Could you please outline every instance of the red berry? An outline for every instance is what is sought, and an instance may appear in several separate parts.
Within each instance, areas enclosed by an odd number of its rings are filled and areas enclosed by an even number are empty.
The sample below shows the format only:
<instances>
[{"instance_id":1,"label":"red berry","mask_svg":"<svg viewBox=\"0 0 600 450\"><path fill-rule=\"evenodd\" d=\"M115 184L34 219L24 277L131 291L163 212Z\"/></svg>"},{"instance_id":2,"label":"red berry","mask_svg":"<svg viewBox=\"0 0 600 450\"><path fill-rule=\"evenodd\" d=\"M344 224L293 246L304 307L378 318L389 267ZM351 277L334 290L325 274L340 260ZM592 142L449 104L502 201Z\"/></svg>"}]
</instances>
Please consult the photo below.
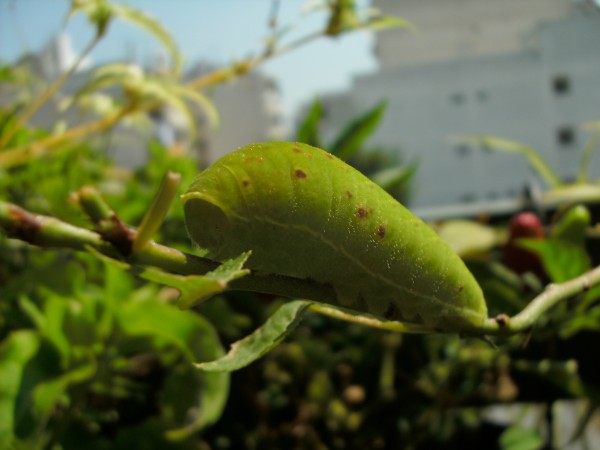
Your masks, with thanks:
<instances>
[{"instance_id":1,"label":"red berry","mask_svg":"<svg viewBox=\"0 0 600 450\"><path fill-rule=\"evenodd\" d=\"M519 274L523 274L527 272L531 272L543 279L545 273L539 256L530 250L520 247L516 241L520 239L544 239L544 231L540 220L536 214L529 212L523 212L513 217L509 223L509 233L508 240L504 248L503 263L510 269Z\"/></svg>"}]
</instances>

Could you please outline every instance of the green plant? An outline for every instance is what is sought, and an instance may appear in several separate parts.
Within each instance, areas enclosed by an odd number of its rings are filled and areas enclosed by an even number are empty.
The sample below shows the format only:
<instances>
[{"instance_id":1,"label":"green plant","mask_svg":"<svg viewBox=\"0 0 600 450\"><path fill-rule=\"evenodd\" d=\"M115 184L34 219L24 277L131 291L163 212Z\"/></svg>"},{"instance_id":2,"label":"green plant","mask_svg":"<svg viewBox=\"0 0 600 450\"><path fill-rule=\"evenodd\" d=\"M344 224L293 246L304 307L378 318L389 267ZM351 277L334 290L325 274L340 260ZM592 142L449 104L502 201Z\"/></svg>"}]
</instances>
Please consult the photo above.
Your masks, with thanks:
<instances>
[{"instance_id":1,"label":"green plant","mask_svg":"<svg viewBox=\"0 0 600 450\"><path fill-rule=\"evenodd\" d=\"M185 113L190 100L212 110L201 96L203 87L237 76L263 62L321 36L332 36L354 29L402 22L361 15L351 0L325 4L331 14L323 30L287 46L278 45L282 29L276 28L263 53L181 85L171 41L159 37L173 55L168 74L150 75L125 65L98 69L83 89L62 105L66 107L93 107L97 116L84 125L48 130L29 129L24 111L33 114L40 103L36 84L21 90L16 103L0 111L0 126L5 145L0 151L0 339L0 447L9 442L16 448L332 448L477 448L555 445L582 438L600 401L594 348L600 343L598 271L593 214L586 214L584 205L561 209L552 220L543 219L544 239L514 242L539 256L543 274L515 273L502 264L504 226L497 230L469 222L448 222L437 228L463 258L483 291L491 317L473 334L411 335L423 328L324 306L336 302L335 288L313 280L263 273L245 268L248 254L242 252L223 264L207 259L189 246L182 207L166 207L175 193L182 194L177 175L169 174L158 189L165 172L179 173L183 187L189 185L199 169L192 158L150 141L148 165L134 172L115 168L92 137L168 103ZM366 138L384 112L381 104L354 120L334 142L318 144L360 166ZM505 403L540 404L545 418L533 429L490 423L481 408ZM157 32L156 24L109 1L73 2L73 11L87 13L101 36L115 19L136 17ZM580 421L571 436L543 435L543 422L552 430L553 413L564 399L581 402ZM301 141L316 144L319 113L304 121ZM22 68L7 67L0 71L1 80L19 85L28 79ZM407 167L388 167L387 179L405 183ZM382 165L360 167L387 188ZM126 88L119 97L108 97L104 88L121 84ZM199 299L213 298L183 312Z\"/></svg>"}]
</instances>

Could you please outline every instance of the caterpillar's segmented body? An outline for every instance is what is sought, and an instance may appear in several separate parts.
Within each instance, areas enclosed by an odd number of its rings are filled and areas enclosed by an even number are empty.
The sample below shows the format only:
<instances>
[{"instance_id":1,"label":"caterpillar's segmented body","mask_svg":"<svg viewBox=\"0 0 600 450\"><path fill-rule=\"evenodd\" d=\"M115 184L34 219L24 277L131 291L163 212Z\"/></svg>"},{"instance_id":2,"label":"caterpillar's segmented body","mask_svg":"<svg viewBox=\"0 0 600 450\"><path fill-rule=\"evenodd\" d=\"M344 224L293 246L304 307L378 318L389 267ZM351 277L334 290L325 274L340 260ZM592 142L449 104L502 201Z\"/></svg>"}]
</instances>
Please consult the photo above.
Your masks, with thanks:
<instances>
[{"instance_id":1,"label":"caterpillar's segmented body","mask_svg":"<svg viewBox=\"0 0 600 450\"><path fill-rule=\"evenodd\" d=\"M467 331L482 324L488 314L481 289L460 258L425 224L383 190L359 172L325 151L304 144L275 142L248 145L222 158L199 175L183 197L187 227L192 239L208 251L208 257L220 261L235 257L245 251L253 251L247 267L265 272L310 279L330 284L336 289L338 306L370 314L380 319L422 324L442 331Z\"/></svg>"}]
</instances>

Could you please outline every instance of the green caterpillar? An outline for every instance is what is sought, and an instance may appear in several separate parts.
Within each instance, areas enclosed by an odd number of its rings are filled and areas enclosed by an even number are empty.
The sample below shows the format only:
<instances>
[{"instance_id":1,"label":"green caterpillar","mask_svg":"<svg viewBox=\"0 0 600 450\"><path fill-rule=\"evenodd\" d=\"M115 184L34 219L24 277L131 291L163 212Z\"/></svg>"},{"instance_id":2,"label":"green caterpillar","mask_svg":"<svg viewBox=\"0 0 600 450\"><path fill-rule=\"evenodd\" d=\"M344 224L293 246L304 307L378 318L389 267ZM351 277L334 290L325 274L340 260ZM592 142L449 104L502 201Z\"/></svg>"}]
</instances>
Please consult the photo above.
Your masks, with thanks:
<instances>
[{"instance_id":1,"label":"green caterpillar","mask_svg":"<svg viewBox=\"0 0 600 450\"><path fill-rule=\"evenodd\" d=\"M467 331L477 329L487 318L487 308L479 285L459 257L425 224L383 190L359 172L325 151L300 143L273 142L249 145L223 157L199 175L183 196L186 225L191 238L208 252L207 257L221 262L251 249L252 254L246 266L260 271L313 280L333 285L337 296L336 306L372 315L376 318L423 325L439 331Z\"/></svg>"}]
</instances>

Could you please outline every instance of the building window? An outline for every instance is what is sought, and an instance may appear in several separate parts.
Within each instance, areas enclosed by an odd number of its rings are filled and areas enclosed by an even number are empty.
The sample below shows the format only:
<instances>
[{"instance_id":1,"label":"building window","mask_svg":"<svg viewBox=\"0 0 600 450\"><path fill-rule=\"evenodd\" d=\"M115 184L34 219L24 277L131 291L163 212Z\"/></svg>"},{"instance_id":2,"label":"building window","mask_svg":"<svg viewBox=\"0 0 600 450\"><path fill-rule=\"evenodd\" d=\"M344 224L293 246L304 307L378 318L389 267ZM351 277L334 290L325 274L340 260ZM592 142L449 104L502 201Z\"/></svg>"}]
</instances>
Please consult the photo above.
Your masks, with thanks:
<instances>
[{"instance_id":1,"label":"building window","mask_svg":"<svg viewBox=\"0 0 600 450\"><path fill-rule=\"evenodd\" d=\"M569 77L565 75L556 75L552 80L552 84L553 92L557 95L564 95L569 93L571 88L571 82Z\"/></svg>"},{"instance_id":2,"label":"building window","mask_svg":"<svg viewBox=\"0 0 600 450\"><path fill-rule=\"evenodd\" d=\"M557 143L561 146L565 147L569 147L575 144L576 138L575 129L571 126L562 126L557 129L556 133L556 137Z\"/></svg>"},{"instance_id":3,"label":"building window","mask_svg":"<svg viewBox=\"0 0 600 450\"><path fill-rule=\"evenodd\" d=\"M455 150L458 156L460 157L464 157L468 156L471 152L471 148L468 145L464 144L460 144L456 146L455 145Z\"/></svg>"},{"instance_id":4,"label":"building window","mask_svg":"<svg viewBox=\"0 0 600 450\"><path fill-rule=\"evenodd\" d=\"M460 105L464 103L466 99L464 94L459 92L455 92L450 95L450 102L456 105Z\"/></svg>"},{"instance_id":5,"label":"building window","mask_svg":"<svg viewBox=\"0 0 600 450\"><path fill-rule=\"evenodd\" d=\"M464 194L459 197L459 202L462 203L471 203L475 202L476 199L474 194L468 193Z\"/></svg>"}]
</instances>

